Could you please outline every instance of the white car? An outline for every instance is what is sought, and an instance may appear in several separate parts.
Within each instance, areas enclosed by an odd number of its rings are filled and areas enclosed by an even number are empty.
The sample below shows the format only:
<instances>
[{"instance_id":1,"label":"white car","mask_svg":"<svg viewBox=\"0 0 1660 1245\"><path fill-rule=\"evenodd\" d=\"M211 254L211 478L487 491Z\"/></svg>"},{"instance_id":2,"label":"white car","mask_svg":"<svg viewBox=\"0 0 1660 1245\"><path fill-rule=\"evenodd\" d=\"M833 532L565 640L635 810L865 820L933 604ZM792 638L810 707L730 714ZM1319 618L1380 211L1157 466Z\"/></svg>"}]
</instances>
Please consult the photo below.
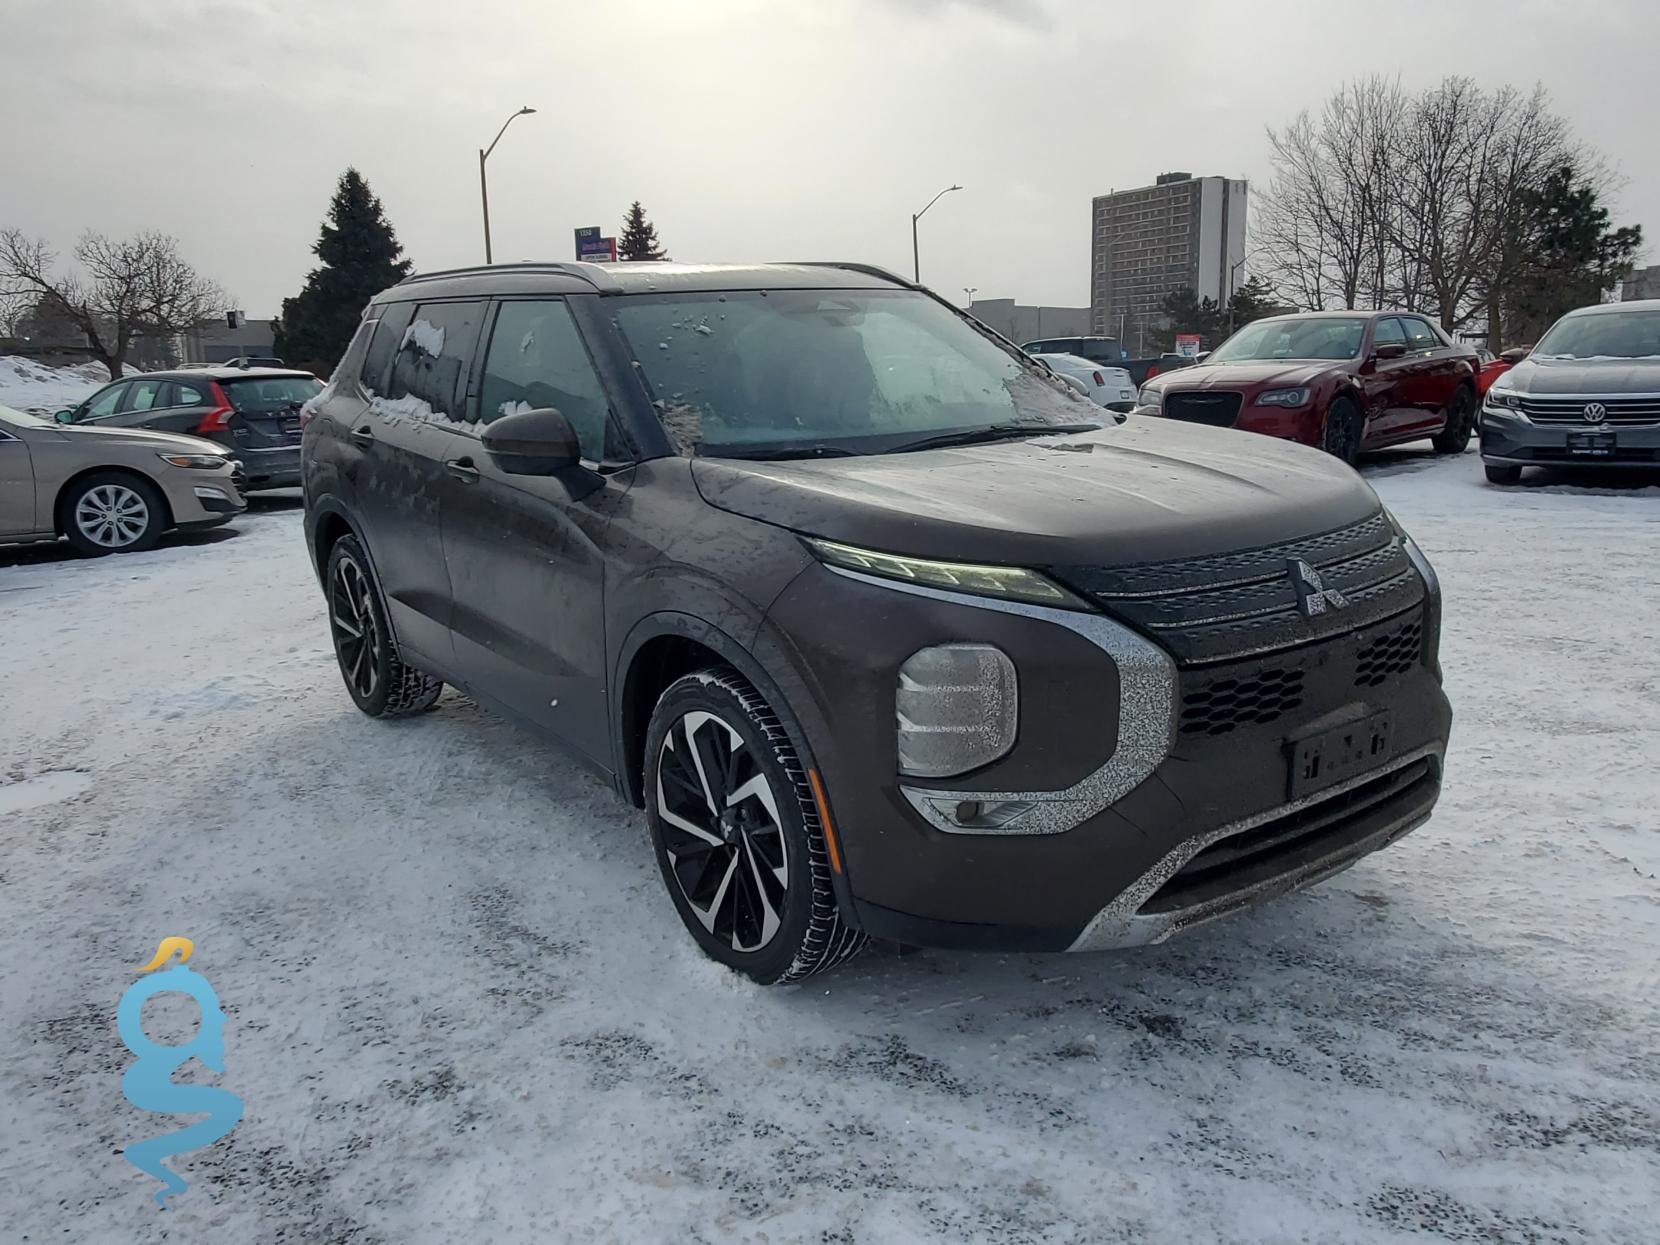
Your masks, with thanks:
<instances>
[{"instance_id":1,"label":"white car","mask_svg":"<svg viewBox=\"0 0 1660 1245\"><path fill-rule=\"evenodd\" d=\"M1135 408L1137 392L1128 372L1122 368L1099 364L1075 355L1060 353L1040 353L1032 356L1046 364L1056 373L1075 378L1085 386L1091 399L1098 404L1116 412L1127 412Z\"/></svg>"}]
</instances>

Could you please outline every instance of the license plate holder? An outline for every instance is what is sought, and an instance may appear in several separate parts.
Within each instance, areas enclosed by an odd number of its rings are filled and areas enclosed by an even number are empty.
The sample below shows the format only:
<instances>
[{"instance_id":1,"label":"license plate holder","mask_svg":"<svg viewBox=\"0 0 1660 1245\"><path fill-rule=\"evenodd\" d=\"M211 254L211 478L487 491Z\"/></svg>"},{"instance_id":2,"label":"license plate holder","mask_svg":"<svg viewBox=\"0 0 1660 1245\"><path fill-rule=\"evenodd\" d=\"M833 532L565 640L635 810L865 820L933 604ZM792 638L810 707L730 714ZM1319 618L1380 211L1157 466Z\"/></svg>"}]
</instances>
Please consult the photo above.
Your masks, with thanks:
<instances>
[{"instance_id":1,"label":"license plate holder","mask_svg":"<svg viewBox=\"0 0 1660 1245\"><path fill-rule=\"evenodd\" d=\"M1392 714L1379 711L1324 730L1292 738L1285 744L1289 759L1288 798L1295 800L1333 786L1353 776L1385 765L1393 754Z\"/></svg>"},{"instance_id":2,"label":"license plate holder","mask_svg":"<svg viewBox=\"0 0 1660 1245\"><path fill-rule=\"evenodd\" d=\"M1584 431L1568 431L1566 441L1566 447L1569 455L1579 457L1607 457L1614 454L1616 447L1616 435L1613 429L1604 428Z\"/></svg>"}]
</instances>

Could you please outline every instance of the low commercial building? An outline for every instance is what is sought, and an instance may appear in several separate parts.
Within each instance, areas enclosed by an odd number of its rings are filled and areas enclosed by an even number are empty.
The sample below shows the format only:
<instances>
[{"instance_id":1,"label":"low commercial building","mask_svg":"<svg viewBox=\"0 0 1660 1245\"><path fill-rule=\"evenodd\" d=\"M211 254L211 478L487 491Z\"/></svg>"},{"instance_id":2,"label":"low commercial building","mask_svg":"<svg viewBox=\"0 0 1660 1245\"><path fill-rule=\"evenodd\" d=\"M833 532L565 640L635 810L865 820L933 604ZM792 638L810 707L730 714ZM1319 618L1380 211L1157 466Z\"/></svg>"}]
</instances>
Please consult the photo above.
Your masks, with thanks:
<instances>
[{"instance_id":1,"label":"low commercial building","mask_svg":"<svg viewBox=\"0 0 1660 1245\"><path fill-rule=\"evenodd\" d=\"M1063 336L1080 336L1089 334L1090 313L1088 308L1076 308L1020 305L1012 299L981 299L970 302L968 313L988 327L1017 344L1041 338Z\"/></svg>"},{"instance_id":2,"label":"low commercial building","mask_svg":"<svg viewBox=\"0 0 1660 1245\"><path fill-rule=\"evenodd\" d=\"M223 320L182 333L179 337L179 352L182 363L221 363L234 358L254 356L272 357L274 346L275 320L266 319L249 319L240 311L227 312Z\"/></svg>"}]
</instances>

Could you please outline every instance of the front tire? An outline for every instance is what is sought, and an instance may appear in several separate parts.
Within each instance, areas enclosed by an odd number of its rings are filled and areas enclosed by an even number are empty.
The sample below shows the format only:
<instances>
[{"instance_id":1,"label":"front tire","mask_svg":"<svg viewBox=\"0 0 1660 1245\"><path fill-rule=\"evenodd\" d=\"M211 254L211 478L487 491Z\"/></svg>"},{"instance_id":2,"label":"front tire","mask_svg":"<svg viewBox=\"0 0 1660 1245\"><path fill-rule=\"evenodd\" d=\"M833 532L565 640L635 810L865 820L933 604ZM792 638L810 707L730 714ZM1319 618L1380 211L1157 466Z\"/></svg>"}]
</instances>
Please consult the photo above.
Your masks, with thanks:
<instances>
[{"instance_id":1,"label":"front tire","mask_svg":"<svg viewBox=\"0 0 1660 1245\"><path fill-rule=\"evenodd\" d=\"M1518 466L1488 463L1484 465L1485 476L1489 483L1504 486L1510 486L1519 484L1522 476L1522 468Z\"/></svg>"},{"instance_id":2,"label":"front tire","mask_svg":"<svg viewBox=\"0 0 1660 1245\"><path fill-rule=\"evenodd\" d=\"M796 981L841 963L862 947L864 935L843 923L835 896L825 836L803 764L777 715L749 682L730 668L712 667L677 679L661 696L652 717L646 745L643 784L650 833L664 882L686 929L709 957L766 985Z\"/></svg>"},{"instance_id":3,"label":"front tire","mask_svg":"<svg viewBox=\"0 0 1660 1245\"><path fill-rule=\"evenodd\" d=\"M93 474L77 482L60 500L59 524L65 536L77 550L92 557L118 552L139 552L154 548L168 524L166 501L155 486L140 476L119 471L106 471Z\"/></svg>"},{"instance_id":4,"label":"front tire","mask_svg":"<svg viewBox=\"0 0 1660 1245\"><path fill-rule=\"evenodd\" d=\"M1353 467L1358 460L1362 444L1364 427L1361 409L1351 398L1337 397L1328 406L1322 437L1322 449Z\"/></svg>"},{"instance_id":5,"label":"front tire","mask_svg":"<svg viewBox=\"0 0 1660 1245\"><path fill-rule=\"evenodd\" d=\"M358 708L370 717L394 717L421 712L433 706L444 688L442 682L403 662L389 627L381 595L363 548L354 536L339 539L330 550L326 578L330 628L339 667L348 691Z\"/></svg>"},{"instance_id":6,"label":"front tire","mask_svg":"<svg viewBox=\"0 0 1660 1245\"><path fill-rule=\"evenodd\" d=\"M1460 385L1449 405L1443 429L1432 438L1433 449L1439 454L1456 454L1465 452L1474 429L1476 405L1473 390L1465 385Z\"/></svg>"}]
</instances>

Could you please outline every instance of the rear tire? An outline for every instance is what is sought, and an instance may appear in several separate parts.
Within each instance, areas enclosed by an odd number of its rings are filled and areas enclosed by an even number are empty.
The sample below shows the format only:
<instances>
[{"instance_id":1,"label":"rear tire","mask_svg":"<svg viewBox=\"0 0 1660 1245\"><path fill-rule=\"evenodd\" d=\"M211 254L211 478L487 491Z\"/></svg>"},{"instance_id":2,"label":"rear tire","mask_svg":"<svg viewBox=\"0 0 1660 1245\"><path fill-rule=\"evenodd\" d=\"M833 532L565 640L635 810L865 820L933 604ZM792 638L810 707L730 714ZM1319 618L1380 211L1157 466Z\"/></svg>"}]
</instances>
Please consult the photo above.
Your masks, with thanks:
<instances>
[{"instance_id":1,"label":"rear tire","mask_svg":"<svg viewBox=\"0 0 1660 1245\"><path fill-rule=\"evenodd\" d=\"M666 688L653 713L646 743L643 784L649 830L664 882L687 930L710 958L763 984L791 983L840 964L863 947L864 935L843 922L835 895L825 836L809 781L786 729L756 689L731 668L716 666L682 677Z\"/></svg>"},{"instance_id":2,"label":"rear tire","mask_svg":"<svg viewBox=\"0 0 1660 1245\"><path fill-rule=\"evenodd\" d=\"M1322 449L1351 466L1357 462L1362 444L1364 428L1361 409L1351 398L1339 397L1333 400L1327 410L1322 436Z\"/></svg>"},{"instance_id":3,"label":"rear tire","mask_svg":"<svg viewBox=\"0 0 1660 1245\"><path fill-rule=\"evenodd\" d=\"M1522 468L1518 466L1488 463L1484 465L1485 476L1488 482L1495 485L1510 486L1519 484L1522 476Z\"/></svg>"},{"instance_id":4,"label":"rear tire","mask_svg":"<svg viewBox=\"0 0 1660 1245\"><path fill-rule=\"evenodd\" d=\"M356 538L348 535L334 543L327 563L326 588L330 628L341 673L349 694L362 712L374 718L403 716L428 710L443 692L443 682L403 662L387 621L381 594L364 551Z\"/></svg>"},{"instance_id":5,"label":"rear tire","mask_svg":"<svg viewBox=\"0 0 1660 1245\"><path fill-rule=\"evenodd\" d=\"M113 470L97 472L76 482L60 499L58 519L61 530L75 548L90 557L119 552L140 552L153 548L170 522L164 497L154 485L137 474Z\"/></svg>"},{"instance_id":6,"label":"rear tire","mask_svg":"<svg viewBox=\"0 0 1660 1245\"><path fill-rule=\"evenodd\" d=\"M1476 404L1473 391L1468 385L1460 385L1449 405L1443 429L1432 438L1433 447L1438 454L1456 454L1465 452L1474 429Z\"/></svg>"}]
</instances>

